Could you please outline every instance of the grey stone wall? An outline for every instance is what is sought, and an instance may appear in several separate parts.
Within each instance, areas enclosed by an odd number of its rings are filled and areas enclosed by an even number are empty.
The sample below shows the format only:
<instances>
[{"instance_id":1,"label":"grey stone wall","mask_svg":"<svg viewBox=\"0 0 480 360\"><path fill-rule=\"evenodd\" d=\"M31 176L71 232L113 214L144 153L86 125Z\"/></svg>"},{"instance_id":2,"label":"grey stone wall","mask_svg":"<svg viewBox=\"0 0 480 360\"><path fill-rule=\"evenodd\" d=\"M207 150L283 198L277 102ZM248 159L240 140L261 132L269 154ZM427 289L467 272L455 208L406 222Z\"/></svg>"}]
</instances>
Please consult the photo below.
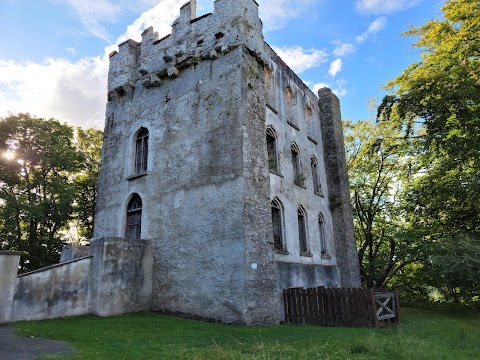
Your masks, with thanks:
<instances>
[{"instance_id":1,"label":"grey stone wall","mask_svg":"<svg viewBox=\"0 0 480 360\"><path fill-rule=\"evenodd\" d=\"M17 280L14 300L13 304L12 321L31 320L39 320L62 317L90 314L90 269L91 257L76 260L25 274L20 275Z\"/></svg>"},{"instance_id":2,"label":"grey stone wall","mask_svg":"<svg viewBox=\"0 0 480 360\"><path fill-rule=\"evenodd\" d=\"M318 91L323 141L324 145L327 179L329 186L329 193L328 193L333 220L335 244L338 262L342 278L342 287L361 287L360 272L354 234L353 220L347 172L342 122L340 112L340 104L338 98L327 88L323 88Z\"/></svg>"},{"instance_id":3,"label":"grey stone wall","mask_svg":"<svg viewBox=\"0 0 480 360\"><path fill-rule=\"evenodd\" d=\"M276 270L278 275L279 287L283 289L299 287L308 288L321 286L335 288L340 287L340 271L338 266L318 265L311 265L295 263L281 262L276 262Z\"/></svg>"},{"instance_id":4,"label":"grey stone wall","mask_svg":"<svg viewBox=\"0 0 480 360\"><path fill-rule=\"evenodd\" d=\"M178 121L179 131L172 133L167 146L162 146L165 160L158 168L159 173L174 177L177 181L164 184L162 198L155 201L160 217L152 232L163 236L155 241L153 309L171 312L179 312L227 322L272 322L273 314L267 314L273 292L266 292L274 282L260 284L259 278L274 279L273 263L267 248L267 222L269 213L268 186L263 167L255 162L266 162L262 145L264 138L263 108L258 114L258 105L247 106L247 91L257 95L262 87L247 90L247 84L243 80L252 63L245 60L250 57L242 47L204 67L201 63L194 69L182 71L182 76L202 78L202 85L195 88L196 81L175 82L172 86L181 86L181 90L197 105L192 108L186 103L173 98L164 111L178 112L183 111L188 121ZM173 154L180 159L173 164L167 159ZM249 121L257 123L261 130L250 128ZM257 270L252 270L252 263L258 264ZM189 127L196 129L193 134ZM260 143L256 141L260 133ZM187 146L193 150L186 152ZM251 163L251 168L245 167Z\"/></svg>"},{"instance_id":5,"label":"grey stone wall","mask_svg":"<svg viewBox=\"0 0 480 360\"><path fill-rule=\"evenodd\" d=\"M245 110L242 121L244 125L243 138L243 175L244 179L243 202L243 218L245 249L245 263L244 267L246 272L245 294L247 309L246 323L273 323L278 322L279 318L278 308L279 302L271 240L272 236L269 177L266 146L265 105L265 91L263 66L257 62L256 58L246 52L243 58L243 71L241 87L244 94Z\"/></svg>"},{"instance_id":6,"label":"grey stone wall","mask_svg":"<svg viewBox=\"0 0 480 360\"><path fill-rule=\"evenodd\" d=\"M65 245L62 249L60 260L61 263L66 262L91 255L90 254L90 247L88 246L83 246Z\"/></svg>"},{"instance_id":7,"label":"grey stone wall","mask_svg":"<svg viewBox=\"0 0 480 360\"><path fill-rule=\"evenodd\" d=\"M253 0L234 1L220 0L215 3L215 13L192 21L188 6L182 8L180 19L174 23L171 36L159 41L151 28L144 32L141 45L126 42L111 58L109 82L110 100L107 106L107 118L95 229L95 236L123 236L125 225L125 208L132 193L140 194L143 203L142 222L142 239L154 239L153 310L177 312L229 322L273 322L278 316L276 306L272 312L271 301L276 301L273 259L267 246L269 209L268 182L265 171L263 86L260 78L261 70L251 71L251 66L258 67L255 55L247 65L245 58L255 49L259 52L264 48L257 5ZM134 135L142 125L149 130L149 159L147 174L132 177L132 163ZM247 114L247 74L252 77L252 108ZM133 59L137 59L135 72L129 67ZM129 84L116 91L127 76ZM244 164L252 165L244 173ZM259 171L264 178L257 178Z\"/></svg>"},{"instance_id":8,"label":"grey stone wall","mask_svg":"<svg viewBox=\"0 0 480 360\"><path fill-rule=\"evenodd\" d=\"M91 247L92 261L89 269L91 289L91 313L100 316L111 316L133 312L150 310L151 305L152 283L152 241L134 241L122 238L99 238L91 240Z\"/></svg>"},{"instance_id":9,"label":"grey stone wall","mask_svg":"<svg viewBox=\"0 0 480 360\"><path fill-rule=\"evenodd\" d=\"M16 282L19 263L21 252L0 251L0 325L12 321L13 299L14 299Z\"/></svg>"},{"instance_id":10,"label":"grey stone wall","mask_svg":"<svg viewBox=\"0 0 480 360\"><path fill-rule=\"evenodd\" d=\"M160 39L151 27L143 33L141 43L126 41L110 57L107 109L94 237L125 237L126 206L134 193L142 198L142 219L141 238L153 241L152 309L230 322L253 323L271 323L280 320L281 290L285 284L297 283L301 273L314 273L316 285L339 284L335 223L328 192L336 184L328 181L328 163L324 161L322 129L320 123L321 110L317 98L263 41L261 21L258 17L258 6L254 0L216 0L213 14L195 18L195 2L186 3L172 27L172 34ZM270 199L279 196L285 206L285 235L288 253L273 252ZM274 125L279 135L281 174L269 174L265 139L266 125ZM149 131L147 172L134 174L135 137L142 126ZM306 209L308 225L308 256L299 254L297 209L301 205ZM294 186L290 150L293 141L300 146L305 183L301 186ZM310 166L310 156L317 158L323 194L314 194ZM317 218L320 213L324 216L328 256L321 256ZM109 261L113 264L116 255L112 253ZM301 267L289 266L297 262Z\"/></svg>"},{"instance_id":11,"label":"grey stone wall","mask_svg":"<svg viewBox=\"0 0 480 360\"><path fill-rule=\"evenodd\" d=\"M287 253L279 252L275 254L276 261L301 263L307 265L333 266L337 265L333 231L333 218L330 210L328 194L330 190L330 185L327 181L327 173L324 158L323 143L318 100L311 90L305 85L271 49L267 47L270 58L268 64L269 78L265 84L268 91L266 101L266 124L274 129L277 135L277 149L279 165L279 173L270 173L270 198L276 197L282 202L284 213L284 240ZM307 246L311 256L300 256L297 211L300 205L305 209L307 217ZM300 151L301 172L305 177L304 186L294 185L294 176L291 152L291 144L296 143ZM328 256L321 257L321 249L318 219L320 213L324 220L324 230ZM311 162L312 156L318 161L318 174L322 190L316 194L314 190ZM286 101L287 91L294 100ZM292 114L296 114L294 120Z\"/></svg>"}]
</instances>

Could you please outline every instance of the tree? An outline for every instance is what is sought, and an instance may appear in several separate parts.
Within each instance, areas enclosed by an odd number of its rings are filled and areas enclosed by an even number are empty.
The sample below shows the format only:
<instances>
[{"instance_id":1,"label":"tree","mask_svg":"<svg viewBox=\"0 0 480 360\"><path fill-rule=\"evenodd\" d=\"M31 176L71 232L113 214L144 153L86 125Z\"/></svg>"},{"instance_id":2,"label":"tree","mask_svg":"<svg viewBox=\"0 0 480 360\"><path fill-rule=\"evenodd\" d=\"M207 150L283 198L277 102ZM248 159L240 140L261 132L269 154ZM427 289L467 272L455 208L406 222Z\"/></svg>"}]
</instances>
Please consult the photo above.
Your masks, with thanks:
<instances>
[{"instance_id":1,"label":"tree","mask_svg":"<svg viewBox=\"0 0 480 360\"><path fill-rule=\"evenodd\" d=\"M430 21L418 28L412 28L403 35L418 36L418 40L413 46L421 49L421 61L412 64L398 77L387 84L387 88L394 91L394 95L385 97L379 109L379 114L388 116L393 106L397 106L401 120L410 124L420 118L425 126L428 139L427 145L437 149L442 148L452 156L452 160L473 159L478 163L480 152L478 145L480 138L480 40L478 36L480 30L480 3L475 0L449 0L443 7L444 19Z\"/></svg>"},{"instance_id":2,"label":"tree","mask_svg":"<svg viewBox=\"0 0 480 360\"><path fill-rule=\"evenodd\" d=\"M32 117L27 114L10 115L0 120L0 195L0 212L3 226L0 230L3 249L24 251L26 255L22 257L22 270L30 270L57 262L62 243L59 233L71 218L75 190L69 178L70 174L78 169L79 159L72 143L72 128L53 119L48 120Z\"/></svg>"},{"instance_id":3,"label":"tree","mask_svg":"<svg viewBox=\"0 0 480 360\"><path fill-rule=\"evenodd\" d=\"M405 219L411 229L420 229L424 232L423 241L430 242L428 255L423 258L421 272L425 273L428 284L440 290L447 300L466 301L478 301L479 292L478 283L471 281L480 271L480 264L471 258L463 256L461 262L455 254L478 254L480 223L480 132L480 24L480 3L476 0L447 0L442 8L444 19L432 20L417 28L412 28L403 35L418 37L414 47L421 48L421 60L409 66L402 74L386 85L392 94L385 97L379 107L377 119L381 122L387 122L403 130L405 139L410 138L414 129L419 126L425 128L425 135L417 141L417 157L421 165L421 170L405 189ZM469 274L467 281L461 274ZM476 292L472 290L477 285Z\"/></svg>"},{"instance_id":4,"label":"tree","mask_svg":"<svg viewBox=\"0 0 480 360\"><path fill-rule=\"evenodd\" d=\"M475 0L450 0L443 6L444 20L432 20L418 28L411 28L405 35L419 37L414 46L422 49L421 61L411 65L398 77L387 84L387 88L393 91L393 95L386 96L379 108L378 117L380 121L390 121L407 128L407 136L416 123L420 122L425 127L425 135L422 152L426 176L422 176L412 190L411 196L414 202L422 205L417 207L417 213L421 213L421 218L428 219L437 226L474 231L480 228L480 145L480 64L480 3Z\"/></svg>"},{"instance_id":5,"label":"tree","mask_svg":"<svg viewBox=\"0 0 480 360\"><path fill-rule=\"evenodd\" d=\"M400 137L400 132L388 122L376 123L369 121L359 121L355 123L345 122L345 138L348 168L359 260L361 268L362 282L368 287L384 287L398 271L417 260L422 248L418 242L410 241L411 237L407 236L402 221L402 209L399 199L405 180L414 169L414 160L409 156L410 144Z\"/></svg>"},{"instance_id":6,"label":"tree","mask_svg":"<svg viewBox=\"0 0 480 360\"><path fill-rule=\"evenodd\" d=\"M98 177L99 173L101 152L103 140L103 131L92 129L85 130L77 127L76 132L76 140L75 145L81 157L81 167L75 178L75 184L77 192L75 206L76 218L80 226L78 231L80 236L83 240L89 240L93 235L93 229L95 210L96 199L98 187Z\"/></svg>"}]
</instances>

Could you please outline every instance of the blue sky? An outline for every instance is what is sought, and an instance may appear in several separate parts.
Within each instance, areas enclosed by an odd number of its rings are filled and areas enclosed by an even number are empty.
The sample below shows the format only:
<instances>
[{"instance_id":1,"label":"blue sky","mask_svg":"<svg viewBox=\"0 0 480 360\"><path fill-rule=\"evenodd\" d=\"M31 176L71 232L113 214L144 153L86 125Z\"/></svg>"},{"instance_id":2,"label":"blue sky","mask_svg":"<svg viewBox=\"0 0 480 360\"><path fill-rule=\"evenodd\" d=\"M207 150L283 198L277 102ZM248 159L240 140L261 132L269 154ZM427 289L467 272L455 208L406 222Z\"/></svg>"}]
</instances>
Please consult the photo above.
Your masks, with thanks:
<instances>
[{"instance_id":1,"label":"blue sky","mask_svg":"<svg viewBox=\"0 0 480 360\"><path fill-rule=\"evenodd\" d=\"M150 25L162 35L167 33L184 0L0 0L0 101L0 117L12 112L27 112L42 117L53 117L77 126L103 128L106 98L107 54L116 48L116 44L128 38L139 38L139 34ZM411 25L418 26L431 19L440 17L443 1L435 0L258 0L266 40L313 90L327 85L336 92L341 101L343 118L353 120L370 118L367 99L376 98L379 102L385 93L380 87L398 75L411 63L419 59L419 51L409 46L415 39L398 36ZM212 11L214 0L197 0L197 16Z\"/></svg>"}]
</instances>

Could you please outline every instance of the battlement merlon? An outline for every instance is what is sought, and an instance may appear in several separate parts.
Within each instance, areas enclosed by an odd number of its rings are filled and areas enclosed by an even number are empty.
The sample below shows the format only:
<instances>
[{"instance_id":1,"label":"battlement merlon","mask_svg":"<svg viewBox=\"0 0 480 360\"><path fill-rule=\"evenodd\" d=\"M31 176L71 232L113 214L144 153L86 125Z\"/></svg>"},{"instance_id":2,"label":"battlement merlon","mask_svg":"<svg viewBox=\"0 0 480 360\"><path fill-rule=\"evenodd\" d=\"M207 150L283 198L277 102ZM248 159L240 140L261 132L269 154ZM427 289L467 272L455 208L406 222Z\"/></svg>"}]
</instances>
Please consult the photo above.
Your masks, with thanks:
<instances>
[{"instance_id":1,"label":"battlement merlon","mask_svg":"<svg viewBox=\"0 0 480 360\"><path fill-rule=\"evenodd\" d=\"M130 40L119 45L119 50L110 54L110 63L108 85L109 93L123 86L130 84L135 84L146 76L165 76L168 69L177 68L183 66L187 63L194 63L198 60L215 59L217 53L228 51L239 46L244 46L262 57L265 51L262 30L262 23L258 14L258 4L253 0L216 0L214 4L214 12L196 18L196 0L191 0L182 6L179 17L172 25L172 33L160 39L151 27L146 29L142 35L141 44Z\"/></svg>"},{"instance_id":2,"label":"battlement merlon","mask_svg":"<svg viewBox=\"0 0 480 360\"><path fill-rule=\"evenodd\" d=\"M180 16L175 21L172 25L172 27L179 23L188 23L196 18L196 0L190 0L190 1L184 4L180 9Z\"/></svg>"}]
</instances>

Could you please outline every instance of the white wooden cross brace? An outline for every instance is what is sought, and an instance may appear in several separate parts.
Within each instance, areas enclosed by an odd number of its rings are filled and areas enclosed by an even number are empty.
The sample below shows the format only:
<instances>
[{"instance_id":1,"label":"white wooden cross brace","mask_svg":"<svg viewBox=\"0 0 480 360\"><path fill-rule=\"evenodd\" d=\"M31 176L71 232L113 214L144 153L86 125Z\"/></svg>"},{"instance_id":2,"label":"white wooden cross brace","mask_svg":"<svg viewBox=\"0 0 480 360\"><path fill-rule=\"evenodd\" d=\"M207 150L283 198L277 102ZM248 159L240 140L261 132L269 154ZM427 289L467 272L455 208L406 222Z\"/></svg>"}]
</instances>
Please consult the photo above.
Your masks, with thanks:
<instances>
[{"instance_id":1,"label":"white wooden cross brace","mask_svg":"<svg viewBox=\"0 0 480 360\"><path fill-rule=\"evenodd\" d=\"M394 310L387 306L387 305L391 299L392 301L392 306L393 304L393 295L382 295L382 298L376 298L375 300L379 307L376 314L378 319L381 320L389 318L395 317L395 315ZM384 310L387 314L380 316Z\"/></svg>"}]
</instances>

